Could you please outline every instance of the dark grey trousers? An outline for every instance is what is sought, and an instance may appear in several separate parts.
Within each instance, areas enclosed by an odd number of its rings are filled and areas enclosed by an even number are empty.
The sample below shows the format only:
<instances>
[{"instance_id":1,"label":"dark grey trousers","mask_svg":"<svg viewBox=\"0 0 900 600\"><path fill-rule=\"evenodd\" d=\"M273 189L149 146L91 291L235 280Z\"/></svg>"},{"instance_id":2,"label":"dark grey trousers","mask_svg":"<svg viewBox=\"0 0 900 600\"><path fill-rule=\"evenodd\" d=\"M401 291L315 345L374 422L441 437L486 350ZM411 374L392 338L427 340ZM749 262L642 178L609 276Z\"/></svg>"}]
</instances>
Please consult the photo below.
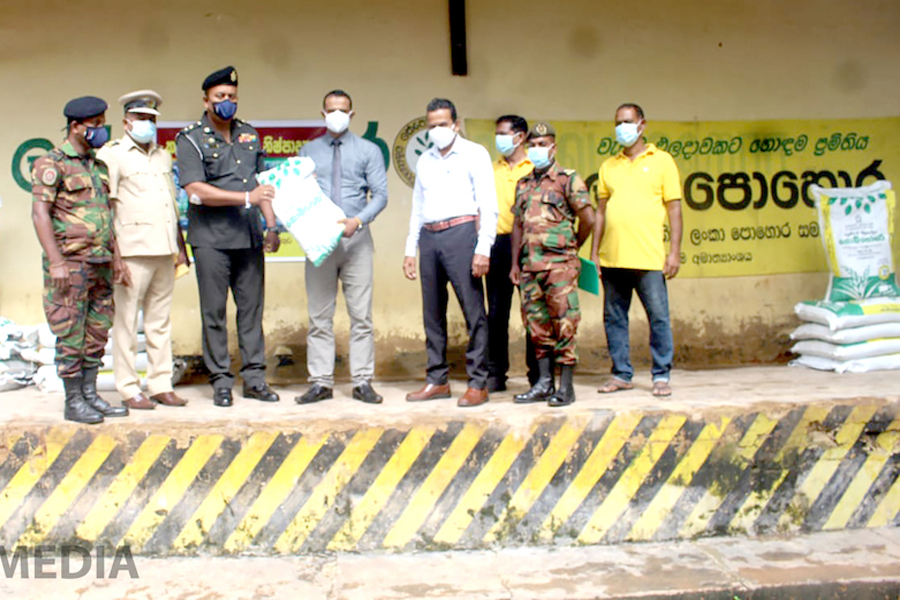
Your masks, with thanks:
<instances>
[{"instance_id":1,"label":"dark grey trousers","mask_svg":"<svg viewBox=\"0 0 900 600\"><path fill-rule=\"evenodd\" d=\"M477 233L474 222L469 222L438 232L430 232L423 228L419 237L420 273L423 302L423 313L427 355L426 381L433 384L444 384L448 381L449 366L446 359L447 339L448 282L452 286L465 318L469 339L466 354L466 368L470 387L481 389L486 387L488 335L482 280L471 275L471 266L477 239Z\"/></svg>"}]
</instances>

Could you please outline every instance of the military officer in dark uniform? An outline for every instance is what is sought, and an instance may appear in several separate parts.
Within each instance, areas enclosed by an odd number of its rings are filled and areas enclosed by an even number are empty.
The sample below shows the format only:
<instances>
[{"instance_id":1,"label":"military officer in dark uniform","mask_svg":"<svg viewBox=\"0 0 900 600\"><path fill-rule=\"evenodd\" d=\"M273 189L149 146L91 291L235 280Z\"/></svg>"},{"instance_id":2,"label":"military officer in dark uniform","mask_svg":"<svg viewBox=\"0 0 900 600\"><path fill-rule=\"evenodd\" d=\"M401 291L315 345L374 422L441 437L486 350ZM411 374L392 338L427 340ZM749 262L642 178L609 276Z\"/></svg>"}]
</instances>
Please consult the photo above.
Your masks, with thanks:
<instances>
[{"instance_id":1,"label":"military officer in dark uniform","mask_svg":"<svg viewBox=\"0 0 900 600\"><path fill-rule=\"evenodd\" d=\"M67 119L66 142L35 161L32 177L32 214L34 227L43 250L44 291L43 304L50 330L57 336L55 363L65 386L65 418L74 422L96 424L108 417L126 416L128 408L111 406L97 394L96 381L113 316L113 282L129 285L128 271L119 256L113 231L109 197L109 181L107 167L96 158L94 151L110 139L105 124L106 101L95 97L81 97L68 102L63 112Z\"/></svg>"},{"instance_id":2,"label":"military officer in dark uniform","mask_svg":"<svg viewBox=\"0 0 900 600\"><path fill-rule=\"evenodd\" d=\"M227 67L209 75L203 82L205 112L198 122L180 131L176 139L180 181L190 198L188 240L192 248L197 270L203 332L203 355L214 391L214 403L218 406L231 406L233 380L227 343L226 316L227 293L230 287L237 309L237 327L242 364L243 396L269 402L279 401L279 397L265 382L265 354L262 324L264 297L264 251L277 251L279 244L274 217L269 209L264 235L259 205L274 198L274 187L258 184L255 175L265 169L260 137L255 129L235 116L238 98L238 76L234 67Z\"/></svg>"}]
</instances>

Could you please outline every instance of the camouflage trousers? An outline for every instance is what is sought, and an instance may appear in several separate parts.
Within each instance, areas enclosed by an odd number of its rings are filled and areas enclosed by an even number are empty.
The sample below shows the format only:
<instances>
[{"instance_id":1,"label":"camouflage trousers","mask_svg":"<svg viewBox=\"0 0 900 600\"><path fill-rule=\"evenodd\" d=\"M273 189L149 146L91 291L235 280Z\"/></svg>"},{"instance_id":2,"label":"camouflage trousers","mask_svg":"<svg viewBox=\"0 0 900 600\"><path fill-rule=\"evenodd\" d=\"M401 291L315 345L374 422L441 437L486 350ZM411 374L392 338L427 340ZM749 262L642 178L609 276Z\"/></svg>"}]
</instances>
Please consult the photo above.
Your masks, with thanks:
<instances>
[{"instance_id":1,"label":"camouflage trousers","mask_svg":"<svg viewBox=\"0 0 900 600\"><path fill-rule=\"evenodd\" d=\"M536 272L521 272L521 285L523 320L535 350L536 358L540 359L555 356L557 364L574 366L578 359L576 350L575 337L581 317L577 286L579 271L575 266Z\"/></svg>"},{"instance_id":2,"label":"camouflage trousers","mask_svg":"<svg viewBox=\"0 0 900 600\"><path fill-rule=\"evenodd\" d=\"M111 264L92 264L79 261L67 261L70 280L70 288L64 293L55 287L49 273L48 262L44 259L44 282L43 305L48 324L53 334L57 336L55 361L60 378L78 377L84 369L100 366L114 314L112 278Z\"/></svg>"}]
</instances>

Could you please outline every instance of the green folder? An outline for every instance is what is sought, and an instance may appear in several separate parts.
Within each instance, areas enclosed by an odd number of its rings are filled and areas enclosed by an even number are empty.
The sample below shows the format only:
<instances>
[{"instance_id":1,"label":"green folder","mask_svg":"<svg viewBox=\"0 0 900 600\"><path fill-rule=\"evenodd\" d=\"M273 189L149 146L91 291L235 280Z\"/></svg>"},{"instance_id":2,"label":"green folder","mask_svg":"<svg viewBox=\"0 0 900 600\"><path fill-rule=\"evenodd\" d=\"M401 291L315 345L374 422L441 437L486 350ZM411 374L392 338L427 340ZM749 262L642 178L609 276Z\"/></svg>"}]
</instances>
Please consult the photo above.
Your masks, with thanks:
<instances>
[{"instance_id":1,"label":"green folder","mask_svg":"<svg viewBox=\"0 0 900 600\"><path fill-rule=\"evenodd\" d=\"M600 287L600 281L596 265L590 261L580 257L581 265L581 269L578 284L579 288L587 292L595 295L599 295Z\"/></svg>"}]
</instances>

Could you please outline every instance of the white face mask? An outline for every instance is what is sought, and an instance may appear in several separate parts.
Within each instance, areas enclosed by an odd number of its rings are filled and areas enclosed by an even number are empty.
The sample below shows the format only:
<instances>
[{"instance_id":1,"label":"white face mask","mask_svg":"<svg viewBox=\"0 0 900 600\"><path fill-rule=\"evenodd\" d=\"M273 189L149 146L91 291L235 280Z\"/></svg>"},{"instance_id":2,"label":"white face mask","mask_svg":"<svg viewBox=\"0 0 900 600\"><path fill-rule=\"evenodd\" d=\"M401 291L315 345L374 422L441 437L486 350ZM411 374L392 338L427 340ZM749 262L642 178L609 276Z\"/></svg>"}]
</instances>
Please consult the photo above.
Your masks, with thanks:
<instances>
[{"instance_id":1,"label":"white face mask","mask_svg":"<svg viewBox=\"0 0 900 600\"><path fill-rule=\"evenodd\" d=\"M350 122L350 114L337 110L327 113L325 116L325 122L328 130L336 134L340 134L347 130Z\"/></svg>"},{"instance_id":2,"label":"white face mask","mask_svg":"<svg viewBox=\"0 0 900 600\"><path fill-rule=\"evenodd\" d=\"M634 123L622 123L615 127L615 131L617 140L623 147L630 147L634 145L639 138L638 125Z\"/></svg>"},{"instance_id":3,"label":"white face mask","mask_svg":"<svg viewBox=\"0 0 900 600\"><path fill-rule=\"evenodd\" d=\"M153 121L147 120L136 119L131 121L131 130L127 133L137 142L143 144L148 144L156 141L157 127Z\"/></svg>"},{"instance_id":4,"label":"white face mask","mask_svg":"<svg viewBox=\"0 0 900 600\"><path fill-rule=\"evenodd\" d=\"M452 144L457 134L452 128L440 126L442 127L436 127L429 130L429 137L441 151L443 150Z\"/></svg>"}]
</instances>

